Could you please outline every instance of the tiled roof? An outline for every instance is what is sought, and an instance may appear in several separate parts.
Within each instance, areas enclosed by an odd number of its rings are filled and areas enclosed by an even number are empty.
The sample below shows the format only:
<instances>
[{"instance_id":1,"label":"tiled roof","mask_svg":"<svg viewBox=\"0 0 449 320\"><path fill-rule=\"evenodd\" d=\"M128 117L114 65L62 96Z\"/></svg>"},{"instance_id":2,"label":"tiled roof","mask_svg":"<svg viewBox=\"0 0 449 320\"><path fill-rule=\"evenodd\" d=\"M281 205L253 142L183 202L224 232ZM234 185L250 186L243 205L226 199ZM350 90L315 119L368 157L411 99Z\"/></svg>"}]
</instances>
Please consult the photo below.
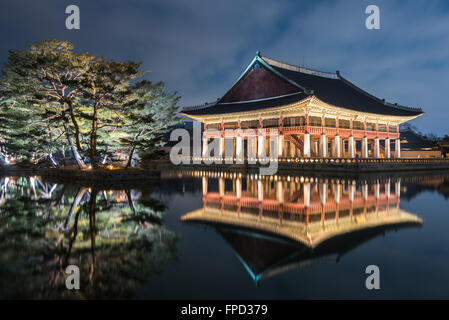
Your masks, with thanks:
<instances>
[{"instance_id":1,"label":"tiled roof","mask_svg":"<svg viewBox=\"0 0 449 320\"><path fill-rule=\"evenodd\" d=\"M260 65L278 77L295 85L298 91L294 93L285 95L261 99L223 103L221 98L214 103L192 108L184 108L183 113L187 115L207 115L222 114L257 110L279 106L299 101L312 94L324 102L328 104L356 111L384 115L413 117L423 114L422 110L418 108L411 108L389 103L366 92L342 77L339 72L333 73L324 72L296 66L288 64L262 56L258 53L248 68L241 76L234 86L245 79L245 76L254 65Z\"/></svg>"},{"instance_id":2,"label":"tiled roof","mask_svg":"<svg viewBox=\"0 0 449 320\"><path fill-rule=\"evenodd\" d=\"M208 115L229 113L250 111L280 106L296 102L301 100L307 97L308 95L301 92L297 93L264 99L240 102L222 103L209 104L201 109L201 107L185 108L182 112L188 115L202 115L206 114Z\"/></svg>"}]
</instances>

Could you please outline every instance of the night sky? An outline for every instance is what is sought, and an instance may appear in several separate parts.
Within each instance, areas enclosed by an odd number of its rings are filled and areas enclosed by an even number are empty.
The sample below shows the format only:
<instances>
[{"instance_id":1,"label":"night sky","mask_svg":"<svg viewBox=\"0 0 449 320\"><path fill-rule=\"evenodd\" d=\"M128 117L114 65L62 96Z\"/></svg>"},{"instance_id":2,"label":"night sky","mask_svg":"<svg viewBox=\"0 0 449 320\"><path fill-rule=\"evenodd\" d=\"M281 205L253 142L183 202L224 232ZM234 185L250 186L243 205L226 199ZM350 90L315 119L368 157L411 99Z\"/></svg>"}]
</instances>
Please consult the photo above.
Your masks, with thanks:
<instances>
[{"instance_id":1,"label":"night sky","mask_svg":"<svg viewBox=\"0 0 449 320\"><path fill-rule=\"evenodd\" d=\"M177 91L182 97L181 106L195 105L213 101L224 94L248 65L258 49L265 56L291 63L329 72L340 71L345 78L378 97L412 107L422 107L427 114L411 123L424 133L449 134L448 80L449 76L449 1L439 1L298 1L186 0L182 1L160 0L85 1L41 0L37 1L0 0L0 65L5 64L9 49L24 50L31 44L47 39L70 40L78 52L87 52L119 60L144 61L143 69L152 71L145 77L154 81L165 81L170 91ZM79 5L81 13L81 30L66 30L65 25L65 7L71 4ZM365 25L365 9L370 3L380 7L381 30L366 30Z\"/></svg>"}]
</instances>

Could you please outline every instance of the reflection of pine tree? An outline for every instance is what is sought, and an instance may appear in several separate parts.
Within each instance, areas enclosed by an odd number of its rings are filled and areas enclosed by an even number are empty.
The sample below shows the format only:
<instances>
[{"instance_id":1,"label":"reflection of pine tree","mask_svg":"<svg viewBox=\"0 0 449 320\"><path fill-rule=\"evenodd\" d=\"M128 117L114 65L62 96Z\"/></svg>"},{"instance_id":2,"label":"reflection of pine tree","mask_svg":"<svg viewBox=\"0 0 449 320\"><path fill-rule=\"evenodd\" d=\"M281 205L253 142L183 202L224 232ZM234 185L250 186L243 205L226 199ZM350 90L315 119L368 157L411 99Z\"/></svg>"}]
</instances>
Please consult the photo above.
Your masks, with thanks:
<instances>
[{"instance_id":1,"label":"reflection of pine tree","mask_svg":"<svg viewBox=\"0 0 449 320\"><path fill-rule=\"evenodd\" d=\"M143 201L128 198L126 202L117 201L105 191L57 186L49 200L34 196L35 192L27 179L21 178L9 184L7 199L0 208L0 222L4 227L0 231L0 285L6 298L22 297L27 298L117 298L132 297L136 289L152 275L161 273L166 262L176 257L176 243L180 236L165 228L162 221L164 206L148 198ZM65 267L73 263L81 268L81 290L71 291L65 288ZM122 191L131 196L131 191Z\"/></svg>"}]
</instances>

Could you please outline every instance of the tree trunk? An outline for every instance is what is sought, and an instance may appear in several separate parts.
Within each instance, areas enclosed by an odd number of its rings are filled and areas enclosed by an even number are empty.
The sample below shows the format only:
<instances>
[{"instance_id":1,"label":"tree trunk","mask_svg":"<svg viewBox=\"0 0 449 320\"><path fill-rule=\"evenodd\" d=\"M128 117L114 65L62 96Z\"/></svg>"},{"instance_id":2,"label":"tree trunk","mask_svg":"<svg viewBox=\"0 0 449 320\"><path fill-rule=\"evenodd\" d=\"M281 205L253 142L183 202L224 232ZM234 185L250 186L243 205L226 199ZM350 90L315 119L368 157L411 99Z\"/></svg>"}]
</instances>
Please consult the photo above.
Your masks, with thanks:
<instances>
[{"instance_id":1,"label":"tree trunk","mask_svg":"<svg viewBox=\"0 0 449 320\"><path fill-rule=\"evenodd\" d=\"M96 198L98 191L94 189L91 193L90 196L89 205L88 203L89 209L89 221L91 240L91 244L92 260L94 264L95 262L95 247L96 231L95 220L96 202Z\"/></svg>"},{"instance_id":2,"label":"tree trunk","mask_svg":"<svg viewBox=\"0 0 449 320\"><path fill-rule=\"evenodd\" d=\"M129 155L127 163L124 169L125 171L131 164L132 159L135 149L135 147L133 147Z\"/></svg>"},{"instance_id":3,"label":"tree trunk","mask_svg":"<svg viewBox=\"0 0 449 320\"><path fill-rule=\"evenodd\" d=\"M80 131L79 126L76 119L73 109L72 103L70 100L66 103L68 104L70 117L74 126L75 130L76 147L80 150L82 149L79 136L80 136Z\"/></svg>"},{"instance_id":4,"label":"tree trunk","mask_svg":"<svg viewBox=\"0 0 449 320\"><path fill-rule=\"evenodd\" d=\"M134 203L134 201L132 199L131 190L128 189L125 191L127 196L129 206L131 209L133 213L133 215L136 215L137 213Z\"/></svg>"},{"instance_id":5,"label":"tree trunk","mask_svg":"<svg viewBox=\"0 0 449 320\"><path fill-rule=\"evenodd\" d=\"M90 160L93 168L99 167L98 166L96 159L96 152L97 132L97 128L98 124L97 117L97 106L94 106L93 120L92 124L92 128L90 140Z\"/></svg>"},{"instance_id":6,"label":"tree trunk","mask_svg":"<svg viewBox=\"0 0 449 320\"><path fill-rule=\"evenodd\" d=\"M131 164L133 155L136 148L136 146L134 145L129 155L127 163L124 169L126 170ZM144 131L143 128L136 136L134 139L135 143L137 141Z\"/></svg>"},{"instance_id":7,"label":"tree trunk","mask_svg":"<svg viewBox=\"0 0 449 320\"><path fill-rule=\"evenodd\" d=\"M51 153L51 152L50 150L49 157L50 160L54 166L58 166L58 165L55 161Z\"/></svg>"},{"instance_id":8,"label":"tree trunk","mask_svg":"<svg viewBox=\"0 0 449 320\"><path fill-rule=\"evenodd\" d=\"M64 232L67 231L70 223L70 221L84 195L87 190L86 188L80 188L77 192L77 193L73 201L66 220L64 227Z\"/></svg>"},{"instance_id":9,"label":"tree trunk","mask_svg":"<svg viewBox=\"0 0 449 320\"><path fill-rule=\"evenodd\" d=\"M65 151L64 146L62 146L59 152L60 152L62 160L63 165L65 166L66 164Z\"/></svg>"},{"instance_id":10,"label":"tree trunk","mask_svg":"<svg viewBox=\"0 0 449 320\"><path fill-rule=\"evenodd\" d=\"M64 121L64 128L66 133L67 139L72 151L72 153L79 168L81 169L85 169L87 167L86 166L79 153L75 145L74 144L68 124Z\"/></svg>"}]
</instances>

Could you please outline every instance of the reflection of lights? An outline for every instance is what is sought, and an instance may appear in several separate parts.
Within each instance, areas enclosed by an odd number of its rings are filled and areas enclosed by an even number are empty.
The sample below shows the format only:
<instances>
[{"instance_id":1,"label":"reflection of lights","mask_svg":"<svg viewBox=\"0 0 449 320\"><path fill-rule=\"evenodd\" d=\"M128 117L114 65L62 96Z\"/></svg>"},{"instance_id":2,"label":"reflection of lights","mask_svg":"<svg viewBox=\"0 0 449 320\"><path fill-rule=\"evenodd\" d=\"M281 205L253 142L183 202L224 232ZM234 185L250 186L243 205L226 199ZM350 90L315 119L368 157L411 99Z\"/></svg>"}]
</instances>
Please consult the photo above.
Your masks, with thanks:
<instances>
[{"instance_id":1,"label":"reflection of lights","mask_svg":"<svg viewBox=\"0 0 449 320\"><path fill-rule=\"evenodd\" d=\"M90 170L91 168L92 170L92 166L90 165L86 168Z\"/></svg>"},{"instance_id":2,"label":"reflection of lights","mask_svg":"<svg viewBox=\"0 0 449 320\"><path fill-rule=\"evenodd\" d=\"M110 163L107 167L107 169L112 170L114 168Z\"/></svg>"}]
</instances>

